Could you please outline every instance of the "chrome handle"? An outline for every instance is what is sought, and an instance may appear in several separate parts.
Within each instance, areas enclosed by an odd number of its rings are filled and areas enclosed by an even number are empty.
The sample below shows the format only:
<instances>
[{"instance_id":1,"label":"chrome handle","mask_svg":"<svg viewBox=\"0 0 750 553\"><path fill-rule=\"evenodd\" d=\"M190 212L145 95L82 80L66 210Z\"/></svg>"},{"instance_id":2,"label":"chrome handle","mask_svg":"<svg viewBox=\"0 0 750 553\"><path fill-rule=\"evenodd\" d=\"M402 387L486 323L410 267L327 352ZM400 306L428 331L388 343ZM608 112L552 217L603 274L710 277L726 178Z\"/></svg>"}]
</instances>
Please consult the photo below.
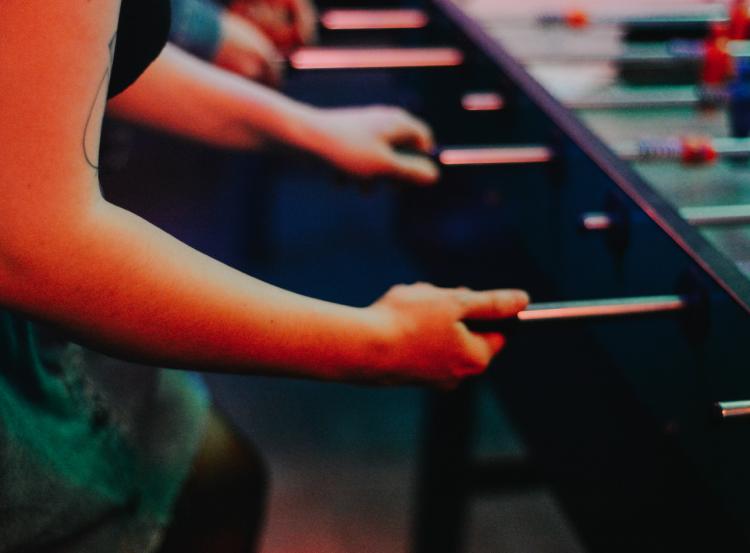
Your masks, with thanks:
<instances>
[{"instance_id":1,"label":"chrome handle","mask_svg":"<svg viewBox=\"0 0 750 553\"><path fill-rule=\"evenodd\" d=\"M730 401L726 402L718 402L715 404L716 410L721 419L726 419L749 416L750 416L750 401Z\"/></svg>"},{"instance_id":2,"label":"chrome handle","mask_svg":"<svg viewBox=\"0 0 750 553\"><path fill-rule=\"evenodd\" d=\"M401 68L437 67L460 66L465 58L460 50L453 48L348 48L326 47L305 47L297 50L290 55L289 59L290 67L300 70L349 69L378 69Z\"/></svg>"}]
</instances>

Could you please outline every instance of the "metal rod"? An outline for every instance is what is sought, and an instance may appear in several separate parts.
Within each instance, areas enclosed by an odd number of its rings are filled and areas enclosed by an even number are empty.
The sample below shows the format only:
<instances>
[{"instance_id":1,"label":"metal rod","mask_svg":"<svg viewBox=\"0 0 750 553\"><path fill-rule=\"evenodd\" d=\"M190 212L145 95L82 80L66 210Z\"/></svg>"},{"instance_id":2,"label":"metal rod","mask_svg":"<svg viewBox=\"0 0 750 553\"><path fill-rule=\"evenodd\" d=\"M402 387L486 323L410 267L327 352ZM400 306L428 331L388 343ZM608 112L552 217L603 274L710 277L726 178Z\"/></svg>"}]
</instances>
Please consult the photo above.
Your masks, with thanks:
<instances>
[{"instance_id":1,"label":"metal rod","mask_svg":"<svg viewBox=\"0 0 750 553\"><path fill-rule=\"evenodd\" d=\"M567 52L560 50L553 53L548 52L534 53L521 57L521 61L525 64L549 63L572 64L611 63L619 67L623 67L635 64L652 64L659 67L668 66L675 63L693 62L698 63L702 62L705 56L705 49L702 41L685 41L675 40L669 42L663 47L651 47L647 49L626 50L620 53L587 51L583 52ZM731 40L728 44L728 53L732 58L740 60L750 58L750 42L743 40Z\"/></svg>"},{"instance_id":2,"label":"metal rod","mask_svg":"<svg viewBox=\"0 0 750 553\"><path fill-rule=\"evenodd\" d=\"M616 224L612 215L604 212L590 212L582 214L581 218L581 225L584 230L593 232L606 231L612 229Z\"/></svg>"},{"instance_id":3,"label":"metal rod","mask_svg":"<svg viewBox=\"0 0 750 553\"><path fill-rule=\"evenodd\" d=\"M687 86L666 91L652 92L639 92L616 95L612 94L572 98L561 98L561 102L568 108L578 110L646 109L658 109L678 107L690 107L709 106L718 107L725 106L729 101L729 91L724 87L717 87L709 90L702 87ZM502 95L493 91L477 91L465 93L461 100L461 105L465 111L498 111L504 109L505 101Z\"/></svg>"},{"instance_id":4,"label":"metal rod","mask_svg":"<svg viewBox=\"0 0 750 553\"><path fill-rule=\"evenodd\" d=\"M750 416L750 401L726 401L724 402L717 402L715 406L718 413L721 418L726 419L740 417Z\"/></svg>"},{"instance_id":5,"label":"metal rod","mask_svg":"<svg viewBox=\"0 0 750 553\"><path fill-rule=\"evenodd\" d=\"M750 155L750 138L718 137L712 139L714 149L720 156L737 157L745 157Z\"/></svg>"},{"instance_id":6,"label":"metal rod","mask_svg":"<svg viewBox=\"0 0 750 553\"><path fill-rule=\"evenodd\" d=\"M715 23L725 23L729 21L724 9L713 13L683 13L661 14L644 17L637 17L621 15L607 16L587 13L580 10L572 10L567 12L543 14L536 19L540 25L553 26L564 26L572 28L585 28L591 26L604 26L657 28L666 26L687 25L695 25L700 28Z\"/></svg>"},{"instance_id":7,"label":"metal rod","mask_svg":"<svg viewBox=\"0 0 750 553\"><path fill-rule=\"evenodd\" d=\"M695 226L733 226L750 224L750 204L742 204L740 205L706 206L680 208L679 213L687 222ZM595 232L609 230L617 226L617 222L611 214L604 212L588 212L581 215L581 225L584 230Z\"/></svg>"},{"instance_id":8,"label":"metal rod","mask_svg":"<svg viewBox=\"0 0 750 553\"><path fill-rule=\"evenodd\" d=\"M718 157L745 159L750 157L750 138L716 137L687 136L685 137L671 137L652 139L643 139L633 143L621 144L615 147L615 151L625 160L636 161L669 161L680 160L687 163L695 164L712 162Z\"/></svg>"},{"instance_id":9,"label":"metal rod","mask_svg":"<svg viewBox=\"0 0 750 553\"><path fill-rule=\"evenodd\" d=\"M577 319L602 318L622 316L653 314L685 310L690 305L686 297L678 295L662 295L614 299L532 304L516 316L521 321L551 321Z\"/></svg>"},{"instance_id":10,"label":"metal rod","mask_svg":"<svg viewBox=\"0 0 750 553\"><path fill-rule=\"evenodd\" d=\"M742 225L750 224L750 205L726 205L722 206L714 206L692 207L684 208L680 209L680 214L690 223L697 226L719 226Z\"/></svg>"},{"instance_id":11,"label":"metal rod","mask_svg":"<svg viewBox=\"0 0 750 553\"><path fill-rule=\"evenodd\" d=\"M663 295L626 298L530 304L525 310L510 318L489 320L473 319L463 321L474 332L508 332L518 327L521 323L556 322L623 317L630 317L661 314L684 311L691 307L691 302L687 297L679 295Z\"/></svg>"},{"instance_id":12,"label":"metal rod","mask_svg":"<svg viewBox=\"0 0 750 553\"><path fill-rule=\"evenodd\" d=\"M469 111L498 111L503 109L505 105L504 99L499 93L490 91L476 91L464 94L461 100L461 104L464 110Z\"/></svg>"},{"instance_id":13,"label":"metal rod","mask_svg":"<svg viewBox=\"0 0 750 553\"><path fill-rule=\"evenodd\" d=\"M715 87L689 86L654 92L642 92L622 94L618 95L613 94L565 99L561 101L571 109L584 110L637 109L656 109L680 107L724 107L729 103L730 94L726 87L719 86Z\"/></svg>"},{"instance_id":14,"label":"metal rod","mask_svg":"<svg viewBox=\"0 0 750 553\"><path fill-rule=\"evenodd\" d=\"M425 48L362 48L310 47L299 49L290 55L289 62L291 67L298 70L366 69L408 68L431 67L449 67L462 65L465 56L459 49L445 47Z\"/></svg>"},{"instance_id":15,"label":"metal rod","mask_svg":"<svg viewBox=\"0 0 750 553\"><path fill-rule=\"evenodd\" d=\"M553 159L554 155L551 149L544 146L532 145L528 146L496 146L474 147L454 147L442 148L436 152L436 158L439 163L446 166L498 165L540 164L549 162Z\"/></svg>"},{"instance_id":16,"label":"metal rod","mask_svg":"<svg viewBox=\"0 0 750 553\"><path fill-rule=\"evenodd\" d=\"M322 26L329 30L379 30L402 29L417 29L426 27L429 23L429 16L423 10L415 9L331 9L322 13L320 20Z\"/></svg>"}]
</instances>

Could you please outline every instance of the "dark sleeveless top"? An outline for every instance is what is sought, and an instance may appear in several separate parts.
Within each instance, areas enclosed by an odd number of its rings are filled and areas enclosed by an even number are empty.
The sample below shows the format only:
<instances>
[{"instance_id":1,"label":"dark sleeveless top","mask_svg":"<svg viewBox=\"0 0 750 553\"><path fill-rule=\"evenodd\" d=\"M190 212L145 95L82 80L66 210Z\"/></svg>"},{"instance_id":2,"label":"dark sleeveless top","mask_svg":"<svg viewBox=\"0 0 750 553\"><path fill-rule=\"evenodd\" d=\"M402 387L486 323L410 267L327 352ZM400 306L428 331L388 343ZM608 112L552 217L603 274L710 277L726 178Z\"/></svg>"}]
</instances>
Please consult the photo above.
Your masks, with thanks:
<instances>
[{"instance_id":1,"label":"dark sleeveless top","mask_svg":"<svg viewBox=\"0 0 750 553\"><path fill-rule=\"evenodd\" d=\"M120 13L114 62L109 85L109 98L121 92L135 81L138 77L159 54L166 43L169 31L170 19L170 0L123 0Z\"/></svg>"}]
</instances>

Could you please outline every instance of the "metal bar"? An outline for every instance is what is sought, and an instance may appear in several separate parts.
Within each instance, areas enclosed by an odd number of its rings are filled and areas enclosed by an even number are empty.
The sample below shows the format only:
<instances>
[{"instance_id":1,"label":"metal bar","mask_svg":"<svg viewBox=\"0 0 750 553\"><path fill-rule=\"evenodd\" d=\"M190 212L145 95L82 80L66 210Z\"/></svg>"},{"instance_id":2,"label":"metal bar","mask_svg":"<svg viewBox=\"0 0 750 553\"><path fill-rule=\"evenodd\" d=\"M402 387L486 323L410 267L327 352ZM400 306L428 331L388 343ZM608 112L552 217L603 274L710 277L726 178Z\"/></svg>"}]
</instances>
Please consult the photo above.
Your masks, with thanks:
<instances>
[{"instance_id":1,"label":"metal bar","mask_svg":"<svg viewBox=\"0 0 750 553\"><path fill-rule=\"evenodd\" d=\"M680 214L693 225L700 226L719 226L742 225L750 224L750 205L744 205L705 206L697 207L689 207L680 209Z\"/></svg>"},{"instance_id":2,"label":"metal bar","mask_svg":"<svg viewBox=\"0 0 750 553\"><path fill-rule=\"evenodd\" d=\"M745 159L750 157L750 138L685 136L681 137L671 137L651 139L643 139L633 143L626 143L615 146L615 150L622 159L633 161L668 161L681 160L687 163L708 163L713 161L718 157Z\"/></svg>"},{"instance_id":3,"label":"metal bar","mask_svg":"<svg viewBox=\"0 0 750 553\"><path fill-rule=\"evenodd\" d=\"M505 102L503 97L499 93L490 91L477 91L464 94L461 100L461 104L464 110L469 111L497 111L502 110L505 106Z\"/></svg>"},{"instance_id":4,"label":"metal bar","mask_svg":"<svg viewBox=\"0 0 750 553\"><path fill-rule=\"evenodd\" d=\"M726 419L750 416L750 401L731 401L727 402L717 402L715 405L717 412L722 419Z\"/></svg>"},{"instance_id":5,"label":"metal bar","mask_svg":"<svg viewBox=\"0 0 750 553\"><path fill-rule=\"evenodd\" d=\"M698 63L702 62L704 58L704 47L702 41L675 41L667 42L665 47L653 47L646 50L640 49L627 49L618 54L610 52L566 52L562 50L553 53L547 52L529 54L521 57L522 63L527 64L549 63L572 64L611 63L618 67L636 64L652 64L658 67L668 66L675 63L693 62ZM731 40L728 45L728 52L731 57L740 60L750 58L750 42L743 40Z\"/></svg>"},{"instance_id":6,"label":"metal bar","mask_svg":"<svg viewBox=\"0 0 750 553\"><path fill-rule=\"evenodd\" d=\"M714 149L720 156L735 157L745 157L750 155L750 138L717 137L712 139Z\"/></svg>"},{"instance_id":7,"label":"metal bar","mask_svg":"<svg viewBox=\"0 0 750 553\"><path fill-rule=\"evenodd\" d=\"M429 16L423 10L415 9L331 9L322 13L320 20L322 26L329 30L374 30L417 29L426 27L429 23Z\"/></svg>"},{"instance_id":8,"label":"metal bar","mask_svg":"<svg viewBox=\"0 0 750 553\"><path fill-rule=\"evenodd\" d=\"M626 94L604 94L596 96L562 99L563 103L569 108L582 110L605 109L636 109L686 107L724 107L729 103L730 97L729 89L722 86L702 86L688 86L653 92L630 92Z\"/></svg>"},{"instance_id":9,"label":"metal bar","mask_svg":"<svg viewBox=\"0 0 750 553\"><path fill-rule=\"evenodd\" d=\"M516 315L519 321L553 321L577 319L603 318L661 313L685 310L688 306L688 301L685 297L677 295L663 295L614 299L532 304Z\"/></svg>"},{"instance_id":10,"label":"metal bar","mask_svg":"<svg viewBox=\"0 0 750 553\"><path fill-rule=\"evenodd\" d=\"M564 26L572 28L585 28L591 26L613 26L631 28L662 28L666 26L681 26L695 25L701 28L707 24L729 22L725 10L712 13L683 13L661 14L644 17L637 17L622 15L607 16L587 13L580 10L572 10L567 12L543 14L537 18L537 23L544 26Z\"/></svg>"},{"instance_id":11,"label":"metal bar","mask_svg":"<svg viewBox=\"0 0 750 553\"><path fill-rule=\"evenodd\" d=\"M664 295L660 296L647 296L627 298L530 304L525 310L510 318L486 320L478 319L470 319L464 321L470 330L477 332L508 332L514 330L523 323L579 321L662 314L685 311L690 308L691 302L687 297L679 295Z\"/></svg>"},{"instance_id":12,"label":"metal bar","mask_svg":"<svg viewBox=\"0 0 750 553\"><path fill-rule=\"evenodd\" d=\"M290 55L289 62L291 67L298 70L370 69L437 67L450 67L462 65L465 56L459 49L445 47L425 48L362 48L310 47L299 49Z\"/></svg>"},{"instance_id":13,"label":"metal bar","mask_svg":"<svg viewBox=\"0 0 750 553\"><path fill-rule=\"evenodd\" d=\"M438 150L435 157L439 163L446 166L496 165L540 164L550 162L554 156L553 152L549 147L533 145L529 146L506 146L466 147L451 147Z\"/></svg>"},{"instance_id":14,"label":"metal bar","mask_svg":"<svg viewBox=\"0 0 750 553\"><path fill-rule=\"evenodd\" d=\"M663 92L634 93L620 96L610 95L561 99L565 106L571 109L582 110L637 109L683 107L696 107L704 105L717 106L723 106L729 102L729 92L723 89L705 93L693 87L685 87L685 89ZM499 111L505 107L505 100L501 94L491 91L468 92L462 96L461 104L465 111Z\"/></svg>"},{"instance_id":15,"label":"metal bar","mask_svg":"<svg viewBox=\"0 0 750 553\"><path fill-rule=\"evenodd\" d=\"M590 212L582 214L581 218L581 227L585 230L594 232L610 230L615 226L614 218L610 214L603 212Z\"/></svg>"},{"instance_id":16,"label":"metal bar","mask_svg":"<svg viewBox=\"0 0 750 553\"><path fill-rule=\"evenodd\" d=\"M739 205L687 207L679 209L679 213L686 221L695 226L727 226L750 225L750 204L741 204ZM604 212L588 212L581 215L581 225L584 230L595 232L609 230L617 226L617 222L611 214Z\"/></svg>"}]
</instances>

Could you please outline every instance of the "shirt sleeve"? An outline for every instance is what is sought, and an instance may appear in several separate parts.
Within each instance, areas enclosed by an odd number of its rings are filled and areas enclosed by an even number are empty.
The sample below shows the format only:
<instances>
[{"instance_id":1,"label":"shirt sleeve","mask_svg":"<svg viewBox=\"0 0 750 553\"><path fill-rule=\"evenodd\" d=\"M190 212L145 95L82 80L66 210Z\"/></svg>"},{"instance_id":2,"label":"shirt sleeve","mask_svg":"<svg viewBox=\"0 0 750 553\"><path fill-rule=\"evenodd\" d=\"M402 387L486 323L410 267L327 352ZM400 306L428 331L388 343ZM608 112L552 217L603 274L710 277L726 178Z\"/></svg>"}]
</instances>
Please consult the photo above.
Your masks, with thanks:
<instances>
[{"instance_id":1,"label":"shirt sleeve","mask_svg":"<svg viewBox=\"0 0 750 553\"><path fill-rule=\"evenodd\" d=\"M209 61L215 57L221 41L221 26L220 22L221 8L209 0L172 0L172 15L170 37L171 42L196 56Z\"/></svg>"}]
</instances>

